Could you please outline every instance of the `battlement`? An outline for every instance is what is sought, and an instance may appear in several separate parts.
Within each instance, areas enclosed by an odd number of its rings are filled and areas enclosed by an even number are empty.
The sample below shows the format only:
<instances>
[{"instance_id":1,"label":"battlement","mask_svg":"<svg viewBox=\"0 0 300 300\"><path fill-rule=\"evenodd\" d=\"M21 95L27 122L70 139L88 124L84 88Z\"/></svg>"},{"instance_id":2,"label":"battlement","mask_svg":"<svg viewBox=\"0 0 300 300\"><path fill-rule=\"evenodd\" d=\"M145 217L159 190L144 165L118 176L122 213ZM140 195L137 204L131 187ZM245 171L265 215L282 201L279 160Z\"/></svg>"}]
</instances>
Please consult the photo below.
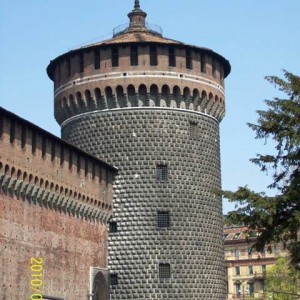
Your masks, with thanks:
<instances>
[{"instance_id":1,"label":"battlement","mask_svg":"<svg viewBox=\"0 0 300 300\"><path fill-rule=\"evenodd\" d=\"M105 223L110 217L112 209L112 182L116 173L116 169L96 158L29 122L5 110L0 107L0 139L1 143L0 162L0 184L1 190L14 196L19 197L33 203L59 209L77 216Z\"/></svg>"}]
</instances>

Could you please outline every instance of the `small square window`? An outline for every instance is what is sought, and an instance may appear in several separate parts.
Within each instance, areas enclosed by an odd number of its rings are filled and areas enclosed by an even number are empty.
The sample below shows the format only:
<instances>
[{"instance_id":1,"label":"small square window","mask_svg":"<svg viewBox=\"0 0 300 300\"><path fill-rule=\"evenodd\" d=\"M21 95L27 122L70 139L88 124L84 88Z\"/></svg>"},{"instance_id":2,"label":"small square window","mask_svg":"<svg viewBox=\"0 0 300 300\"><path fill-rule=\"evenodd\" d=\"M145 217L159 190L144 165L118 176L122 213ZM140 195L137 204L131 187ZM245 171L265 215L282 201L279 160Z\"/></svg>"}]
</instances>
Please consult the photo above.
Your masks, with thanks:
<instances>
[{"instance_id":1,"label":"small square window","mask_svg":"<svg viewBox=\"0 0 300 300\"><path fill-rule=\"evenodd\" d=\"M158 228L166 228L170 227L170 216L169 212L158 212L157 217L157 224Z\"/></svg>"},{"instance_id":2,"label":"small square window","mask_svg":"<svg viewBox=\"0 0 300 300\"><path fill-rule=\"evenodd\" d=\"M109 229L110 233L116 233L118 230L117 226L117 222L113 221L109 223Z\"/></svg>"},{"instance_id":3,"label":"small square window","mask_svg":"<svg viewBox=\"0 0 300 300\"><path fill-rule=\"evenodd\" d=\"M118 275L116 274L111 274L110 277L110 285L116 286L117 284L118 286Z\"/></svg>"},{"instance_id":4,"label":"small square window","mask_svg":"<svg viewBox=\"0 0 300 300\"><path fill-rule=\"evenodd\" d=\"M157 170L156 177L157 181L164 182L162 181L167 181L168 179L168 169L167 165L163 164L159 164L161 165L157 165Z\"/></svg>"},{"instance_id":5,"label":"small square window","mask_svg":"<svg viewBox=\"0 0 300 300\"><path fill-rule=\"evenodd\" d=\"M162 279L170 279L171 277L171 273L170 264L159 264L159 278Z\"/></svg>"}]
</instances>

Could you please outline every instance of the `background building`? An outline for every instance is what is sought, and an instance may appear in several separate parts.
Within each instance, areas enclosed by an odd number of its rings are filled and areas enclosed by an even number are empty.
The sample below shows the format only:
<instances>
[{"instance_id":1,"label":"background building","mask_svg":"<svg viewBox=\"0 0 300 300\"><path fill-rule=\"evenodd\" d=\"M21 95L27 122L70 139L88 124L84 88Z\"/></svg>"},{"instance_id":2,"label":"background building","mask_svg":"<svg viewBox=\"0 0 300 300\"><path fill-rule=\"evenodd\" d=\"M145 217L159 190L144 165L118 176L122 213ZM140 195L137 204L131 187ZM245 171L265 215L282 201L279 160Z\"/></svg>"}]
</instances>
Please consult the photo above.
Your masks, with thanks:
<instances>
[{"instance_id":1,"label":"background building","mask_svg":"<svg viewBox=\"0 0 300 300\"><path fill-rule=\"evenodd\" d=\"M221 186L220 172L219 124L224 115L225 107L224 79L230 72L230 63L220 55L210 49L189 45L163 37L160 27L146 24L146 13L140 9L139 1L135 1L134 10L128 14L130 21L128 25L116 28L112 39L75 49L56 58L49 65L47 71L54 84L56 120L61 124L63 138L95 156L99 157L118 167L119 175L114 185L115 196L113 206L114 214L110 226L109 249L109 266L111 274L111 300L138 299L225 299L224 251L222 241L223 220L221 198L215 196L212 191Z\"/></svg>"},{"instance_id":2,"label":"background building","mask_svg":"<svg viewBox=\"0 0 300 300\"><path fill-rule=\"evenodd\" d=\"M264 282L267 266L274 265L276 258L280 255L286 255L282 248L282 247L274 245L270 246L271 252L266 249L264 251L260 252L255 251L252 247L256 239L256 235L250 236L247 233L247 227L224 227L224 236L223 236L225 247L226 275L227 281L228 299L246 299L253 296L256 299L264 299Z\"/></svg>"},{"instance_id":3,"label":"background building","mask_svg":"<svg viewBox=\"0 0 300 300\"><path fill-rule=\"evenodd\" d=\"M1 264L0 273L0 300L17 299L30 299L33 294L43 294L45 299L88 299L88 295L93 290L103 297L108 297L107 272L107 229L106 224L112 213L112 180L116 173L116 169L88 154L31 123L5 110L0 107L0 260Z\"/></svg>"}]
</instances>

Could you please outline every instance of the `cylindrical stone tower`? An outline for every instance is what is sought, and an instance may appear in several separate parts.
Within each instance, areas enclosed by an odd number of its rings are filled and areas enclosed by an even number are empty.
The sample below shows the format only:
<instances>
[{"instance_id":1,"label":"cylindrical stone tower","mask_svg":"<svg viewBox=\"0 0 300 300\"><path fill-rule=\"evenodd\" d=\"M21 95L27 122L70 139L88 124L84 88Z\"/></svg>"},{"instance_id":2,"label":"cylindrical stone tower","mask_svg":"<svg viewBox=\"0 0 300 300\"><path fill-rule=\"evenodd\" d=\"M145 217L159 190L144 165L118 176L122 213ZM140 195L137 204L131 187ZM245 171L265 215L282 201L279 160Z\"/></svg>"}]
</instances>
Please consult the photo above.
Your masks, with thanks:
<instances>
[{"instance_id":1,"label":"cylindrical stone tower","mask_svg":"<svg viewBox=\"0 0 300 300\"><path fill-rule=\"evenodd\" d=\"M220 172L219 125L225 110L224 79L230 72L230 65L227 60L210 49L197 47L163 37L160 28L144 22L147 14L140 9L139 1L135 1L134 10L128 14L131 23L115 29L113 38L65 53L51 62L47 70L49 77L54 81L55 101L55 116L62 129L62 137L86 151L105 160L120 170L114 186L114 216L110 224L109 253L110 287L111 300L152 299L225 300L224 253L222 239L222 200L214 195L214 190L221 187Z\"/></svg>"}]
</instances>

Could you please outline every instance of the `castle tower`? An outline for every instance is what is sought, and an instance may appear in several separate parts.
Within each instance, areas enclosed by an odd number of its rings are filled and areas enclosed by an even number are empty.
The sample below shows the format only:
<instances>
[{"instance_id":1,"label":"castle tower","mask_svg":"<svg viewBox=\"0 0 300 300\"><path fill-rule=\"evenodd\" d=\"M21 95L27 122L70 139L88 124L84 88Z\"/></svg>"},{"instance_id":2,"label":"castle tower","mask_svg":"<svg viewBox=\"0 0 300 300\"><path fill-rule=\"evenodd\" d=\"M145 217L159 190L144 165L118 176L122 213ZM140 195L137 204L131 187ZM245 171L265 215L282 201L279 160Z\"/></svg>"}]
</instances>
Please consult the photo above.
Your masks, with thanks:
<instances>
[{"instance_id":1,"label":"castle tower","mask_svg":"<svg viewBox=\"0 0 300 300\"><path fill-rule=\"evenodd\" d=\"M62 55L51 61L46 72L54 82L55 104L55 116L62 129L63 138L95 156L105 160L120 169L114 187L113 219L110 224L109 253L109 265L111 280L110 290L111 300L152 299L225 300L224 256L222 238L222 209L221 198L215 196L213 190L221 187L220 170L219 123L224 116L225 106L224 80L230 72L230 64L224 57L209 49L190 45L163 37L160 27L146 23L146 13L141 10L139 1L135 1L134 9L128 14L130 21L128 25L115 28L111 39L76 49Z\"/></svg>"}]
</instances>

